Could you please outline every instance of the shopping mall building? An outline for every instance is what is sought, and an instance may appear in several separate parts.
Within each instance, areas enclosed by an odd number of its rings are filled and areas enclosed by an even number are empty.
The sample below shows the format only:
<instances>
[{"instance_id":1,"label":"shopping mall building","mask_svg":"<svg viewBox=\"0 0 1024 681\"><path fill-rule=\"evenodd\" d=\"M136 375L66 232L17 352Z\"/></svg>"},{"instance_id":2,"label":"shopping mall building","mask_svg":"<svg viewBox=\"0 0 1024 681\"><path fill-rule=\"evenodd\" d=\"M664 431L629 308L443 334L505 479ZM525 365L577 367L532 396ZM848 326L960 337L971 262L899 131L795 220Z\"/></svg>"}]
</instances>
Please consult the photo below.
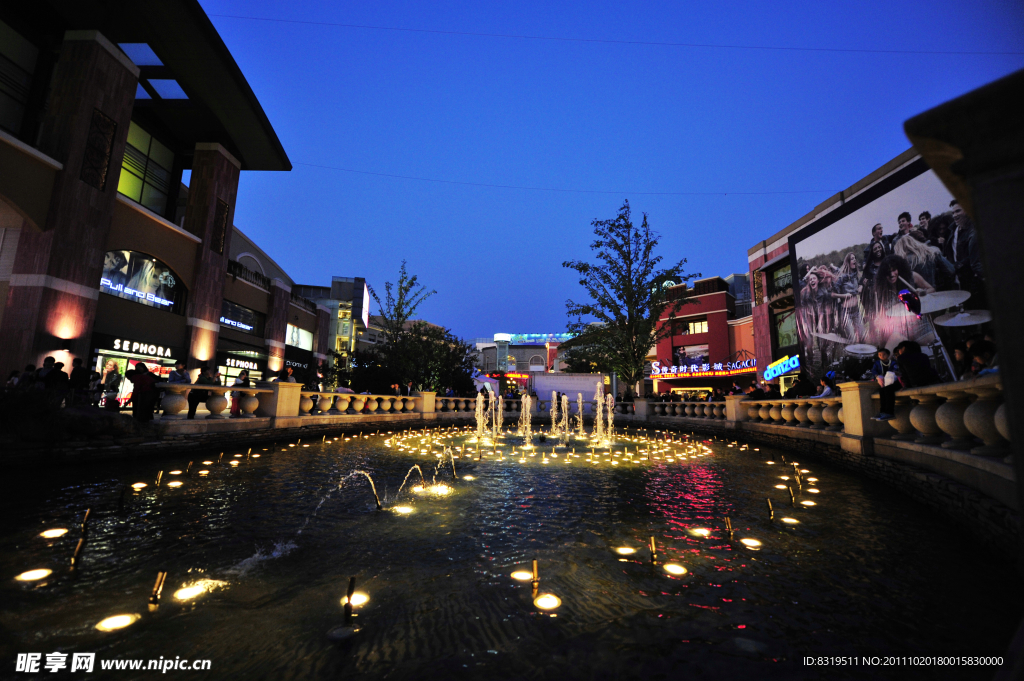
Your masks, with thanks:
<instances>
[{"instance_id":1,"label":"shopping mall building","mask_svg":"<svg viewBox=\"0 0 1024 681\"><path fill-rule=\"evenodd\" d=\"M651 358L650 387L654 393L707 392L715 388L728 389L735 382L745 386L756 377L748 278L746 274L734 274L727 277L713 277L667 288L670 301L684 299L685 303L667 308L660 321L662 327L670 325L672 331L657 344L655 356Z\"/></svg>"},{"instance_id":2,"label":"shopping mall building","mask_svg":"<svg viewBox=\"0 0 1024 681\"><path fill-rule=\"evenodd\" d=\"M165 373L177 359L186 359L190 368L214 364L230 376L245 367L261 378L288 365L309 372L324 356L329 328L329 310L291 292L292 279L232 223L241 171L287 171L292 167L274 130L238 66L197 1L179 0L131 5L131 11L111 12L109 2L44 0L36 3L7 3L0 10L0 169L0 366L5 372L53 356L69 368L74 357L99 370L111 359L122 369L142 359ZM181 181L185 170L192 171L187 188Z\"/></svg>"}]
</instances>

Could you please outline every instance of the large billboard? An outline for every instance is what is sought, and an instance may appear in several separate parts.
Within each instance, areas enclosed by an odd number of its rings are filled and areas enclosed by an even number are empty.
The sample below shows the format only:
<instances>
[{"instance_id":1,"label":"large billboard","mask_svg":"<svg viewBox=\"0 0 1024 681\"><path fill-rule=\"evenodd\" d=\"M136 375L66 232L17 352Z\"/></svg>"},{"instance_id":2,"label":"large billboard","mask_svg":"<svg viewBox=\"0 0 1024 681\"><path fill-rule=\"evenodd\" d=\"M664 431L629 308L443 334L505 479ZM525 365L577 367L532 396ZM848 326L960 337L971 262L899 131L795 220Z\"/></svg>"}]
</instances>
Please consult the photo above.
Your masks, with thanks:
<instances>
[{"instance_id":1,"label":"large billboard","mask_svg":"<svg viewBox=\"0 0 1024 681\"><path fill-rule=\"evenodd\" d=\"M146 254L128 250L116 250L105 253L100 286L100 292L131 300L148 306L184 314L186 289L180 280L166 264Z\"/></svg>"},{"instance_id":2,"label":"large billboard","mask_svg":"<svg viewBox=\"0 0 1024 681\"><path fill-rule=\"evenodd\" d=\"M983 277L975 232L970 220L932 171L919 158L791 236L789 242L791 260L795 265L794 287L796 328L801 351L801 363L816 379L832 369L841 374L846 357L869 358L877 347L892 349L900 342L914 339L933 360L933 365L943 378L952 379L942 343L949 340L948 330L934 324L935 319L962 306L969 310L985 309ZM913 290L922 298L922 316L909 312L899 298L900 292Z\"/></svg>"}]
</instances>

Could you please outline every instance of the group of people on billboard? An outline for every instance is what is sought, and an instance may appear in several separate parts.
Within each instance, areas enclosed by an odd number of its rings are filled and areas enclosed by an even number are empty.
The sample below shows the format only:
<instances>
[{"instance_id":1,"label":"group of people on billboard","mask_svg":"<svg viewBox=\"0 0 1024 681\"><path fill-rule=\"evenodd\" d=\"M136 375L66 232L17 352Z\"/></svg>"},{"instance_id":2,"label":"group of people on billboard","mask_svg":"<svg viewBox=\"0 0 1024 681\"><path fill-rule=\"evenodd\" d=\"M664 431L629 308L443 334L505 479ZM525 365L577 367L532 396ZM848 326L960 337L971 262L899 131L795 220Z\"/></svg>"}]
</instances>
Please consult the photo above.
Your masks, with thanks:
<instances>
[{"instance_id":1,"label":"group of people on billboard","mask_svg":"<svg viewBox=\"0 0 1024 681\"><path fill-rule=\"evenodd\" d=\"M881 223L870 226L870 239L863 245L859 244L813 258L814 262L799 259L799 278L797 298L797 317L798 333L805 350L816 346L816 374L830 370L851 346L892 347L904 340L913 340L926 347L939 341L930 322L907 310L900 297L901 291L911 291L923 298L936 292L959 289L970 292L971 309L984 309L984 283L978 240L971 220L955 199L942 213L920 211L915 222L910 212L902 212L896 217L897 231L887 234Z\"/></svg>"}]
</instances>

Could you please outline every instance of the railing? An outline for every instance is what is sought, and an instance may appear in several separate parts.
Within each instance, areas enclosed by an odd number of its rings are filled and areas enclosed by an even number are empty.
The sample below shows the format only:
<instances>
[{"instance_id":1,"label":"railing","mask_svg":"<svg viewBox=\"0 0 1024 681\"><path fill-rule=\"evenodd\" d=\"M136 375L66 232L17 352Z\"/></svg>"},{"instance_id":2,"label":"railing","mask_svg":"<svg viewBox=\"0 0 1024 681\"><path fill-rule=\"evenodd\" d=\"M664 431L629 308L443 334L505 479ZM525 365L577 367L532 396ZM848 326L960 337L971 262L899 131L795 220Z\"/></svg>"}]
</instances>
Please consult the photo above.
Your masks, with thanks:
<instances>
[{"instance_id":1,"label":"railing","mask_svg":"<svg viewBox=\"0 0 1024 681\"><path fill-rule=\"evenodd\" d=\"M746 421L765 423L783 426L840 432L844 430L843 397L828 397L826 398L795 398L771 400L744 401L739 405L740 409L746 409Z\"/></svg>"},{"instance_id":2,"label":"railing","mask_svg":"<svg viewBox=\"0 0 1024 681\"><path fill-rule=\"evenodd\" d=\"M316 312L316 303L307 299L293 292L290 295L291 302L315 314Z\"/></svg>"},{"instance_id":3,"label":"railing","mask_svg":"<svg viewBox=\"0 0 1024 681\"><path fill-rule=\"evenodd\" d=\"M209 414L204 419L221 419L228 418L221 413L228 407L228 393L236 391L242 394L239 398L239 418L255 418L255 412L259 406L258 395L262 393L272 393L274 389L270 388L172 383L157 383L156 387L166 392L161 402L164 419L182 419L186 417L181 413L188 409L187 395L194 389L206 391L208 396L204 403Z\"/></svg>"},{"instance_id":4,"label":"railing","mask_svg":"<svg viewBox=\"0 0 1024 681\"><path fill-rule=\"evenodd\" d=\"M405 397L401 396L307 391L301 391L299 403L299 416L355 414L364 413L410 413L418 411L417 406L424 399L420 396Z\"/></svg>"},{"instance_id":5,"label":"railing","mask_svg":"<svg viewBox=\"0 0 1024 681\"><path fill-rule=\"evenodd\" d=\"M890 436L892 440L937 445L945 449L966 450L977 456L996 457L1010 463L1009 431L1001 377L997 374L969 380L903 390L896 392L895 417L887 422L895 433ZM880 399L876 393L872 399Z\"/></svg>"},{"instance_id":6,"label":"railing","mask_svg":"<svg viewBox=\"0 0 1024 681\"><path fill-rule=\"evenodd\" d=\"M236 261L228 260L227 273L233 277L240 278L252 284L260 287L270 292L271 284L271 279L260 273L253 271Z\"/></svg>"},{"instance_id":7,"label":"railing","mask_svg":"<svg viewBox=\"0 0 1024 681\"><path fill-rule=\"evenodd\" d=\"M726 416L726 402L648 402L648 414L654 416L661 416L695 418L704 418L724 420Z\"/></svg>"}]
</instances>

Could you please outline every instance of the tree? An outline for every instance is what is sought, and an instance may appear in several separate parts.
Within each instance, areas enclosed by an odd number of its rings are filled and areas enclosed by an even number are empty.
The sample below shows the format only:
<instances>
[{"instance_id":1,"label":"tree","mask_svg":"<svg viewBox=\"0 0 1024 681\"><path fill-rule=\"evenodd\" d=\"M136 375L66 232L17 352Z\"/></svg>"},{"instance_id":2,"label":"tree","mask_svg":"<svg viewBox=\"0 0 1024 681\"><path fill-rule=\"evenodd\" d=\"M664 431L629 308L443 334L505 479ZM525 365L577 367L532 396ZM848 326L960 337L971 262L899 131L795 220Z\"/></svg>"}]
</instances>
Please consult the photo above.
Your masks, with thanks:
<instances>
[{"instance_id":1,"label":"tree","mask_svg":"<svg viewBox=\"0 0 1024 681\"><path fill-rule=\"evenodd\" d=\"M401 262L398 283L394 285L390 282L385 282L385 299L383 303L372 286L368 287L370 293L378 305L385 337L388 343L394 343L407 331L406 327L416 310L425 300L437 292L433 290L427 291L425 287L418 283L418 275L407 276L406 261Z\"/></svg>"},{"instance_id":2,"label":"tree","mask_svg":"<svg viewBox=\"0 0 1024 681\"><path fill-rule=\"evenodd\" d=\"M599 347L591 345L571 347L561 353L561 360L566 371L572 373L608 373L614 371L609 357Z\"/></svg>"},{"instance_id":3,"label":"tree","mask_svg":"<svg viewBox=\"0 0 1024 681\"><path fill-rule=\"evenodd\" d=\"M562 266L576 271L591 302L579 303L567 299L568 331L577 335L562 345L567 350L590 347L597 356L606 358L610 367L630 386L642 380L645 361L650 349L671 333L671 324L658 324L664 314L674 314L689 300L675 288L672 297L662 285L668 279L680 284L700 274L683 275L684 258L668 268L658 268L663 258L654 253L660 237L650 229L646 212L639 228L632 223L630 207L626 199L615 219L591 221L596 239L590 246L598 262L592 263L578 260L564 261Z\"/></svg>"},{"instance_id":4,"label":"tree","mask_svg":"<svg viewBox=\"0 0 1024 681\"><path fill-rule=\"evenodd\" d=\"M407 338L412 356L416 358L413 382L424 389L439 392L452 388L458 395L469 395L473 390L472 374L473 366L472 355L474 348L456 336L448 329L416 321L413 325Z\"/></svg>"}]
</instances>

